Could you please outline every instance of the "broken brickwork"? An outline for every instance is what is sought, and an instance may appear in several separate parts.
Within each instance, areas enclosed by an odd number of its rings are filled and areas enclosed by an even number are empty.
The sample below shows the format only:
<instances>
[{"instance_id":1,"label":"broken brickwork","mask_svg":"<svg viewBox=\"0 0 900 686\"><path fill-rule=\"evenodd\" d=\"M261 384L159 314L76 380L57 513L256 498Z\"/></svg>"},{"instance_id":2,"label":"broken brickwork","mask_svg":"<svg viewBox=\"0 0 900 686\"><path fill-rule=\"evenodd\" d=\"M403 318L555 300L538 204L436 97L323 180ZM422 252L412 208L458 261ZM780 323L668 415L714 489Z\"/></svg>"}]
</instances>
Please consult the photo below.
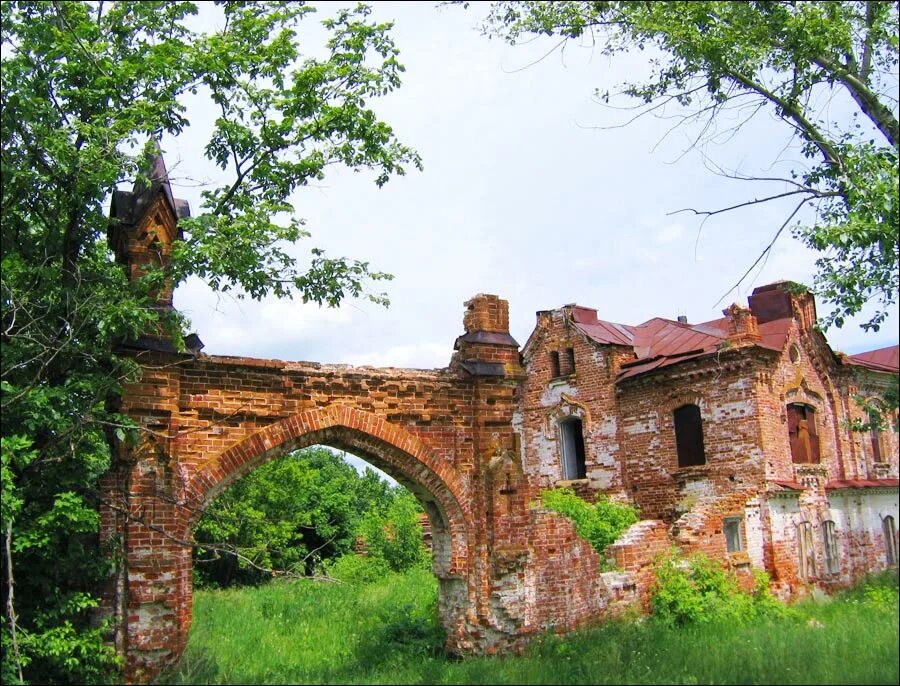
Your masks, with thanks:
<instances>
[{"instance_id":1,"label":"broken brickwork","mask_svg":"<svg viewBox=\"0 0 900 686\"><path fill-rule=\"evenodd\" d=\"M192 618L192 529L208 504L227 486L268 461L308 445L325 444L358 455L404 484L417 496L429 518L434 572L439 581L439 614L451 652L484 653L520 649L528 638L545 629L564 631L637 607L647 609L655 561L674 547L715 557L748 579L752 568L768 571L782 595L801 593L812 585L839 586L896 562L898 458L896 432L850 432L849 420L867 420L852 397L876 398L897 378L897 348L848 357L834 353L816 329L813 299L787 283L756 289L747 307L733 304L720 319L698 325L658 318L634 327L602 321L594 309L572 305L538 313L536 327L522 351L509 332L507 302L494 295L477 295L466 304L461 334L447 368L434 370L389 369L205 355L195 335L180 352L156 330L122 347L139 364L143 376L123 390L121 409L143 428L138 446L122 446L103 486L102 534L119 562L104 603L130 682L147 681L183 652ZM131 277L141 276L151 261L166 262L186 205L172 197L161 158L155 160L151 186L115 194L110 242ZM565 486L591 501L600 493L641 508L641 519L606 550L606 565L568 520L541 506L542 489ZM171 309L171 284L157 291L157 307ZM893 558L886 538L893 531Z\"/></svg>"}]
</instances>

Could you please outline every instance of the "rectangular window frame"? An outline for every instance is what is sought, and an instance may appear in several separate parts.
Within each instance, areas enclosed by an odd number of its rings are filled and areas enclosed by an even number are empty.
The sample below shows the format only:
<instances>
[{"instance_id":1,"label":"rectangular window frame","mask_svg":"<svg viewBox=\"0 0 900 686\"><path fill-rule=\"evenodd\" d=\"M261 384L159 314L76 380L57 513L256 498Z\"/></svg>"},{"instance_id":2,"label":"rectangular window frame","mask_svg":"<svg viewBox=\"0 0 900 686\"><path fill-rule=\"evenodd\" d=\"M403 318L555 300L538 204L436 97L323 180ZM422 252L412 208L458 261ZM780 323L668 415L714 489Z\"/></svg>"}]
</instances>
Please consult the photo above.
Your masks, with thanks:
<instances>
[{"instance_id":1,"label":"rectangular window frame","mask_svg":"<svg viewBox=\"0 0 900 686\"><path fill-rule=\"evenodd\" d=\"M813 527L810 522L804 521L797 525L798 571L798 577L804 580L808 580L816 576L815 549L813 535Z\"/></svg>"},{"instance_id":2,"label":"rectangular window frame","mask_svg":"<svg viewBox=\"0 0 900 686\"><path fill-rule=\"evenodd\" d=\"M727 553L739 553L745 551L744 538L742 530L743 517L739 516L732 516L723 518L723 533L725 537Z\"/></svg>"},{"instance_id":3,"label":"rectangular window frame","mask_svg":"<svg viewBox=\"0 0 900 686\"><path fill-rule=\"evenodd\" d=\"M792 463L797 464L819 464L821 459L820 444L817 428L816 408L803 403L789 403L786 408L789 441Z\"/></svg>"},{"instance_id":4,"label":"rectangular window frame","mask_svg":"<svg viewBox=\"0 0 900 686\"><path fill-rule=\"evenodd\" d=\"M562 472L563 480L568 481L586 479L586 461L582 422L578 417L561 421L559 425L562 459Z\"/></svg>"},{"instance_id":5,"label":"rectangular window frame","mask_svg":"<svg viewBox=\"0 0 900 686\"><path fill-rule=\"evenodd\" d=\"M825 558L825 569L827 574L832 575L836 575L840 573L840 558L835 531L835 523L829 520L822 523L823 531L823 539Z\"/></svg>"},{"instance_id":6,"label":"rectangular window frame","mask_svg":"<svg viewBox=\"0 0 900 686\"><path fill-rule=\"evenodd\" d=\"M896 566L898 563L897 538L896 523L893 516L889 515L882 519L882 528L885 541L885 558L887 566Z\"/></svg>"},{"instance_id":7,"label":"rectangular window frame","mask_svg":"<svg viewBox=\"0 0 900 686\"><path fill-rule=\"evenodd\" d=\"M550 371L551 379L556 379L561 376L560 355L558 351L549 351L550 361Z\"/></svg>"}]
</instances>

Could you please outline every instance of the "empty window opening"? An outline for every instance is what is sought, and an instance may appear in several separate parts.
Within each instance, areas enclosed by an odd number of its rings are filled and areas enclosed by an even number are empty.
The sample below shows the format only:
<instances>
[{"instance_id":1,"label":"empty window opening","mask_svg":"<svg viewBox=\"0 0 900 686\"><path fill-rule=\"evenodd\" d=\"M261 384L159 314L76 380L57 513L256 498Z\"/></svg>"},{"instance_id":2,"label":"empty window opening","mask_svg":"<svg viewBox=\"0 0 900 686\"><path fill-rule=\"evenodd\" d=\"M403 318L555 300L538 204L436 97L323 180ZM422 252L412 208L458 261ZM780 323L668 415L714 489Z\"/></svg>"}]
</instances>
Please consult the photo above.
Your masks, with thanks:
<instances>
[{"instance_id":1,"label":"empty window opening","mask_svg":"<svg viewBox=\"0 0 900 686\"><path fill-rule=\"evenodd\" d=\"M582 421L577 418L570 418L560 423L560 428L562 447L562 456L563 476L564 480L582 479L586 477L585 450L582 429Z\"/></svg>"},{"instance_id":2,"label":"empty window opening","mask_svg":"<svg viewBox=\"0 0 900 686\"><path fill-rule=\"evenodd\" d=\"M787 409L787 416L789 437L792 461L797 464L820 463L820 446L817 432L814 408L801 404L788 404Z\"/></svg>"},{"instance_id":3,"label":"empty window opening","mask_svg":"<svg viewBox=\"0 0 900 686\"><path fill-rule=\"evenodd\" d=\"M678 462L679 467L702 465L706 464L700 408L692 403L678 408L674 411L674 421Z\"/></svg>"},{"instance_id":4,"label":"empty window opening","mask_svg":"<svg viewBox=\"0 0 900 686\"><path fill-rule=\"evenodd\" d=\"M833 521L825 521L823 524L823 538L825 557L825 566L827 574L838 574L840 570L840 563L837 542L835 534L835 525Z\"/></svg>"},{"instance_id":5,"label":"empty window opening","mask_svg":"<svg viewBox=\"0 0 900 686\"><path fill-rule=\"evenodd\" d=\"M741 533L741 517L730 517L724 519L723 525L723 529L726 541L726 550L730 553L739 552L744 550L743 539Z\"/></svg>"},{"instance_id":6,"label":"empty window opening","mask_svg":"<svg viewBox=\"0 0 900 686\"><path fill-rule=\"evenodd\" d=\"M575 373L575 363L574 348L567 348L560 354L560 362L561 366L560 373L563 376L568 376Z\"/></svg>"},{"instance_id":7,"label":"empty window opening","mask_svg":"<svg viewBox=\"0 0 900 686\"><path fill-rule=\"evenodd\" d=\"M881 431L877 425L873 425L870 431L871 442L874 462L879 463L884 461L884 459L881 447Z\"/></svg>"},{"instance_id":8,"label":"empty window opening","mask_svg":"<svg viewBox=\"0 0 900 686\"><path fill-rule=\"evenodd\" d=\"M898 561L897 540L897 533L895 521L893 516L888 515L882 519L883 530L885 541L886 561L889 566L897 565Z\"/></svg>"},{"instance_id":9,"label":"empty window opening","mask_svg":"<svg viewBox=\"0 0 900 686\"><path fill-rule=\"evenodd\" d=\"M560 375L560 356L558 351L550 351L550 356L551 378L558 378Z\"/></svg>"},{"instance_id":10,"label":"empty window opening","mask_svg":"<svg viewBox=\"0 0 900 686\"><path fill-rule=\"evenodd\" d=\"M798 557L798 576L802 579L808 579L815 576L815 550L813 538L813 528L810 522L805 521L798 524L797 529Z\"/></svg>"}]
</instances>

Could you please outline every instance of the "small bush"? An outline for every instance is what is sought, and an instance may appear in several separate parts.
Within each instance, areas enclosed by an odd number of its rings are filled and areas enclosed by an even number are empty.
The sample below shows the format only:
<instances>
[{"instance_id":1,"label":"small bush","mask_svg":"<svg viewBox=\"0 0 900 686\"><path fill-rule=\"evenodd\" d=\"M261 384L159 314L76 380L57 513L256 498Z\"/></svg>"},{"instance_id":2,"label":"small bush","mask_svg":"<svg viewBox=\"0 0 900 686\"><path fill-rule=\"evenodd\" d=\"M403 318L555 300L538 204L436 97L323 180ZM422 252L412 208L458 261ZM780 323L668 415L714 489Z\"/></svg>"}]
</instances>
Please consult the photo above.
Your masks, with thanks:
<instances>
[{"instance_id":1,"label":"small bush","mask_svg":"<svg viewBox=\"0 0 900 686\"><path fill-rule=\"evenodd\" d=\"M326 562L324 566L325 572L330 576L340 581L354 585L363 585L373 583L382 579L390 573L390 569L383 559L350 553L342 556L334 560Z\"/></svg>"},{"instance_id":2,"label":"small bush","mask_svg":"<svg viewBox=\"0 0 900 686\"><path fill-rule=\"evenodd\" d=\"M614 502L607 496L600 493L594 505L577 496L571 489L546 489L542 493L543 504L548 508L570 519L575 525L578 535L587 540L598 553L603 554L607 546L611 545L630 526L638 521L639 515L637 508L629 505Z\"/></svg>"},{"instance_id":3,"label":"small bush","mask_svg":"<svg viewBox=\"0 0 900 686\"><path fill-rule=\"evenodd\" d=\"M878 574L868 576L863 582L844 594L848 600L866 604L874 609L883 609L894 612L900 604L900 579L896 570L887 570Z\"/></svg>"},{"instance_id":4,"label":"small bush","mask_svg":"<svg viewBox=\"0 0 900 686\"><path fill-rule=\"evenodd\" d=\"M755 586L753 594L744 593L740 588L733 573L723 568L720 563L700 554L687 559L671 554L657 564L651 602L654 617L663 623L671 626L722 620L742 624L764 615L787 613L787 609L770 594L768 576L760 570L754 570Z\"/></svg>"}]
</instances>

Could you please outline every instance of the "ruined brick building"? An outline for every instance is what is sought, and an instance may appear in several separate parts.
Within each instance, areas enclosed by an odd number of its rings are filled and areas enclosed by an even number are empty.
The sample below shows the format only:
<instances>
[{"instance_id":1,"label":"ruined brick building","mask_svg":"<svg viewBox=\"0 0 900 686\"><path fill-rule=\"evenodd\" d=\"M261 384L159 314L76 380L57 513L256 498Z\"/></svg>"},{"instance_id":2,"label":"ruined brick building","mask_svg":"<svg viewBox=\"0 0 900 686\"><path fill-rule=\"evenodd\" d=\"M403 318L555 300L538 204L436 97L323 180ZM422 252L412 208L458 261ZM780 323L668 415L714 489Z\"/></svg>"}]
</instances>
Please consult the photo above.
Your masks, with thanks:
<instances>
[{"instance_id":1,"label":"ruined brick building","mask_svg":"<svg viewBox=\"0 0 900 686\"><path fill-rule=\"evenodd\" d=\"M816 326L814 298L786 281L754 289L747 308L735 304L723 312L724 318L700 324L656 318L634 327L599 320L597 311L574 304L537 314L537 325L522 352L525 374L516 422L522 437L525 474L542 486L569 485L588 498L598 491L640 506L643 522L627 536L633 556L624 567L638 569L647 557L639 552L641 537L662 537L650 523L655 519L666 541L688 552L704 552L737 570L766 569L785 594L809 584L832 586L848 583L868 572L897 564L898 438L894 428L851 431L851 421L868 422L856 398L877 399L890 384L897 384L898 346L850 356L834 352Z\"/></svg>"},{"instance_id":2,"label":"ruined brick building","mask_svg":"<svg viewBox=\"0 0 900 686\"><path fill-rule=\"evenodd\" d=\"M185 649L192 611L191 540L194 525L217 493L263 463L307 445L322 444L349 451L385 471L416 493L430 521L434 572L439 582L439 611L449 650L460 653L516 649L543 629L568 630L646 601L654 559L672 548L705 552L741 573L764 568L785 596L815 585L834 586L897 563L898 441L895 431L851 432L850 421L868 419L853 398L877 398L898 376L898 346L849 357L835 353L815 327L814 299L783 282L754 290L747 308L733 304L722 319L697 325L657 318L635 327L604 322L592 309L573 305L538 313L537 326L522 350L509 333L508 303L494 295L477 295L466 304L463 329L447 368L431 370L390 369L206 355L197 336L188 337L186 351L154 332L121 346L141 367L142 377L124 388L120 409L145 429L138 445L123 444L103 484L102 533L119 563L104 600L129 681L146 681ZM109 242L130 277L138 277L152 264L166 264L188 207L173 197L161 156L151 170L152 183L114 194ZM642 518L606 551L618 570L602 572L599 556L566 519L541 506L542 489L567 484L588 500L600 493L640 506ZM171 284L155 293L158 308L172 308Z\"/></svg>"}]
</instances>

